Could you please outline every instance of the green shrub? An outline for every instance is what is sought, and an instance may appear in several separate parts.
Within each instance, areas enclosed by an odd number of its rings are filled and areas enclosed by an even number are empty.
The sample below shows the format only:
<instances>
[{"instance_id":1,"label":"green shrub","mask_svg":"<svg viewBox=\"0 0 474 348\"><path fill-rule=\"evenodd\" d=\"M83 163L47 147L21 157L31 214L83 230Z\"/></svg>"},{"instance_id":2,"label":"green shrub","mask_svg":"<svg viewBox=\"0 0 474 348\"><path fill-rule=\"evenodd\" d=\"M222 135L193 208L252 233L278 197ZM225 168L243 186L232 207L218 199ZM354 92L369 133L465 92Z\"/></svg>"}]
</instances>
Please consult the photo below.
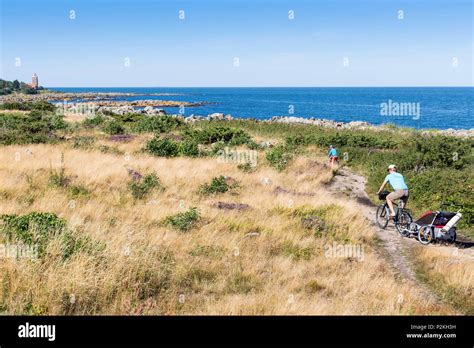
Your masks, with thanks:
<instances>
[{"instance_id":1,"label":"green shrub","mask_svg":"<svg viewBox=\"0 0 474 348\"><path fill-rule=\"evenodd\" d=\"M36 110L41 111L54 112L56 108L53 104L51 104L46 101L36 101L34 102L9 102L1 104L0 105L0 109L3 110L14 110L29 111Z\"/></svg>"},{"instance_id":2,"label":"green shrub","mask_svg":"<svg viewBox=\"0 0 474 348\"><path fill-rule=\"evenodd\" d=\"M129 123L132 124L139 121L143 120L146 116L136 113L116 114L112 113L111 115L115 121L121 124L125 123Z\"/></svg>"},{"instance_id":3,"label":"green shrub","mask_svg":"<svg viewBox=\"0 0 474 348\"><path fill-rule=\"evenodd\" d=\"M165 219L165 223L170 226L180 231L184 232L190 230L197 222L200 218L200 214L196 207L191 207L188 211L181 213L175 215L169 216Z\"/></svg>"},{"instance_id":4,"label":"green shrub","mask_svg":"<svg viewBox=\"0 0 474 348\"><path fill-rule=\"evenodd\" d=\"M164 189L163 185L158 177L155 173L150 173L139 179L138 180L134 179L129 183L129 188L132 194L135 199L142 199L146 197L150 194L153 189L159 188Z\"/></svg>"},{"instance_id":5,"label":"green shrub","mask_svg":"<svg viewBox=\"0 0 474 348\"><path fill-rule=\"evenodd\" d=\"M178 144L174 141L166 138L164 139L159 138L159 136L154 136L156 137L147 142L145 149L153 155L163 157L175 157L179 155L179 148Z\"/></svg>"},{"instance_id":6,"label":"green shrub","mask_svg":"<svg viewBox=\"0 0 474 348\"><path fill-rule=\"evenodd\" d=\"M230 184L229 185L228 180L226 177L221 175L221 176L213 178L210 183L206 183L201 185L199 191L201 194L206 195L222 193L228 192L228 191L238 187L238 183Z\"/></svg>"},{"instance_id":7,"label":"green shrub","mask_svg":"<svg viewBox=\"0 0 474 348\"><path fill-rule=\"evenodd\" d=\"M136 123L134 127L135 131L140 132L147 132L160 133L169 132L178 128L184 125L184 121L179 117L167 116L145 116Z\"/></svg>"},{"instance_id":8,"label":"green shrub","mask_svg":"<svg viewBox=\"0 0 474 348\"><path fill-rule=\"evenodd\" d=\"M102 128L104 132L110 135L124 134L125 133L125 129L122 125L122 124L116 121L110 121L105 124L103 128Z\"/></svg>"},{"instance_id":9,"label":"green shrub","mask_svg":"<svg viewBox=\"0 0 474 348\"><path fill-rule=\"evenodd\" d=\"M68 125L63 121L63 116L59 115L50 114L40 111L34 110L27 114L9 113L3 113L0 118L0 144L6 145L17 144L48 143L55 142L58 138L55 133L56 130L65 129Z\"/></svg>"},{"instance_id":10,"label":"green shrub","mask_svg":"<svg viewBox=\"0 0 474 348\"><path fill-rule=\"evenodd\" d=\"M196 157L200 155L200 153L199 148L197 143L190 140L185 140L181 142L180 142L178 146L180 146L178 150L180 155L192 157Z\"/></svg>"},{"instance_id":11,"label":"green shrub","mask_svg":"<svg viewBox=\"0 0 474 348\"><path fill-rule=\"evenodd\" d=\"M200 144L212 144L220 141L230 145L238 145L245 144L250 141L251 141L251 137L244 131L240 129L223 126L213 126L208 128L200 129L196 129L186 130L183 134L186 138L194 141Z\"/></svg>"},{"instance_id":12,"label":"green shrub","mask_svg":"<svg viewBox=\"0 0 474 348\"><path fill-rule=\"evenodd\" d=\"M279 145L270 150L266 154L266 159L270 165L280 171L284 170L293 159L293 152L292 154L293 149L283 145Z\"/></svg>"},{"instance_id":13,"label":"green shrub","mask_svg":"<svg viewBox=\"0 0 474 348\"><path fill-rule=\"evenodd\" d=\"M0 230L6 237L8 242L20 242L32 246L37 246L39 256L43 254L47 245L47 244L52 236L62 233L66 228L66 221L53 213L41 212L34 212L21 216L17 215L1 215L0 219L2 223Z\"/></svg>"},{"instance_id":14,"label":"green shrub","mask_svg":"<svg viewBox=\"0 0 474 348\"><path fill-rule=\"evenodd\" d=\"M88 127L94 127L102 125L106 120L106 119L104 116L99 114L93 117L89 117L87 118L82 122L83 126Z\"/></svg>"}]
</instances>

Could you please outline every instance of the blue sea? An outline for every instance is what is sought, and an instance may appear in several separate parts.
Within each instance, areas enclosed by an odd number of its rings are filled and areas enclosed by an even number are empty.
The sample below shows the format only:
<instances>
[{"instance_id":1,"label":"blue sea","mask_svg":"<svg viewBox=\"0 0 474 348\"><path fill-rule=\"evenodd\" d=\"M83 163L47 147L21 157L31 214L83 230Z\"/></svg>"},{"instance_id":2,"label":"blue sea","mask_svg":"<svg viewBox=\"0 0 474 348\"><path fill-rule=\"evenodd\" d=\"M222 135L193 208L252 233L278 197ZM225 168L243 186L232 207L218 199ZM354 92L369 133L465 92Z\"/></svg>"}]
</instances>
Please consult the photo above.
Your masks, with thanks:
<instances>
[{"instance_id":1,"label":"blue sea","mask_svg":"<svg viewBox=\"0 0 474 348\"><path fill-rule=\"evenodd\" d=\"M445 129L449 128L460 129L474 128L473 111L474 87L421 87L403 88L399 87L387 88L325 88L321 87L289 88L284 87L272 88L167 88L60 88L48 87L53 90L68 92L115 92L149 94L161 93L172 94L163 96L152 95L117 98L121 100L154 99L211 103L197 107L188 107L184 109L184 117L192 114L205 116L211 113L220 112L240 118L268 119L274 116L292 116L310 118L321 118L344 122L355 121L364 121L377 125L388 123L420 129L430 128ZM178 108L163 108L169 113L178 114ZM406 103L410 103L410 108L402 108Z\"/></svg>"}]
</instances>

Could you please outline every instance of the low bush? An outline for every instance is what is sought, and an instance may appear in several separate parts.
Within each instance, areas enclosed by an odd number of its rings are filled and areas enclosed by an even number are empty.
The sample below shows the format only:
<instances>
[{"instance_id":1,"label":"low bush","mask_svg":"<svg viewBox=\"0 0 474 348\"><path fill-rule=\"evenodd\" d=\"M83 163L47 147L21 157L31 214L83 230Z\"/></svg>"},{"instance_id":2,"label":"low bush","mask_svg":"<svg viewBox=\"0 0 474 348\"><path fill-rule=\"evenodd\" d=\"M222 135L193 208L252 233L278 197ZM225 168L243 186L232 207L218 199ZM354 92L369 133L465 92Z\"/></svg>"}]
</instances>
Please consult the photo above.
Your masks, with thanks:
<instances>
[{"instance_id":1,"label":"low bush","mask_svg":"<svg viewBox=\"0 0 474 348\"><path fill-rule=\"evenodd\" d=\"M59 234L65 231L67 225L66 220L59 218L55 213L39 212L34 212L21 216L17 215L1 215L0 219L2 223L0 230L6 237L7 241L14 243L18 242L37 247L38 253L41 256L44 252L47 244L52 236Z\"/></svg>"},{"instance_id":2,"label":"low bush","mask_svg":"<svg viewBox=\"0 0 474 348\"><path fill-rule=\"evenodd\" d=\"M181 142L180 142L178 146L178 151L180 155L191 157L198 157L200 154L199 148L197 143L191 140L185 140Z\"/></svg>"},{"instance_id":3,"label":"low bush","mask_svg":"<svg viewBox=\"0 0 474 348\"><path fill-rule=\"evenodd\" d=\"M89 117L85 119L82 123L83 126L89 128L99 126L105 123L106 122L106 118L102 115L100 114L93 117Z\"/></svg>"},{"instance_id":4,"label":"low bush","mask_svg":"<svg viewBox=\"0 0 474 348\"><path fill-rule=\"evenodd\" d=\"M181 213L175 215L169 216L165 219L165 223L170 226L180 231L184 232L190 230L197 222L200 218L200 214L196 207L191 207L188 211Z\"/></svg>"},{"instance_id":5,"label":"low bush","mask_svg":"<svg viewBox=\"0 0 474 348\"><path fill-rule=\"evenodd\" d=\"M151 173L146 175L139 179L133 179L129 184L129 188L132 194L135 199L142 199L148 196L153 190L158 188L163 190L164 188L161 182L156 173Z\"/></svg>"},{"instance_id":6,"label":"low bush","mask_svg":"<svg viewBox=\"0 0 474 348\"><path fill-rule=\"evenodd\" d=\"M9 102L1 104L0 105L0 110L14 110L29 111L36 110L41 111L54 112L56 108L53 104L51 104L46 101L37 101L33 102Z\"/></svg>"},{"instance_id":7,"label":"low bush","mask_svg":"<svg viewBox=\"0 0 474 348\"><path fill-rule=\"evenodd\" d=\"M221 176L213 178L210 183L206 183L201 185L199 189L199 192L204 195L216 194L223 193L227 192L233 189L238 187L238 183L229 183L229 179L222 175Z\"/></svg>"},{"instance_id":8,"label":"low bush","mask_svg":"<svg viewBox=\"0 0 474 348\"><path fill-rule=\"evenodd\" d=\"M136 122L134 126L134 130L138 132L147 132L160 133L169 132L173 130L177 129L183 126L184 122L182 118L170 116L144 116Z\"/></svg>"},{"instance_id":9,"label":"low bush","mask_svg":"<svg viewBox=\"0 0 474 348\"><path fill-rule=\"evenodd\" d=\"M147 142L145 149L147 151L151 154L156 156L165 157L175 157L179 155L179 146L176 142L172 140L167 138L163 139L157 136L156 137Z\"/></svg>"},{"instance_id":10,"label":"low bush","mask_svg":"<svg viewBox=\"0 0 474 348\"><path fill-rule=\"evenodd\" d=\"M223 142L230 145L240 145L245 144L251 141L250 135L244 131L240 129L224 126L211 126L207 128L199 129L194 129L186 130L183 134L186 138L192 140L197 143L202 144L212 144L218 142Z\"/></svg>"},{"instance_id":11,"label":"low bush","mask_svg":"<svg viewBox=\"0 0 474 348\"><path fill-rule=\"evenodd\" d=\"M3 113L0 118L0 144L6 145L17 144L49 143L57 141L59 138L55 132L59 130L67 128L67 124L63 121L63 116L51 114L42 111L34 110L27 114L9 113Z\"/></svg>"},{"instance_id":12,"label":"low bush","mask_svg":"<svg viewBox=\"0 0 474 348\"><path fill-rule=\"evenodd\" d=\"M291 147L283 145L279 145L270 150L266 154L266 159L272 167L276 168L279 171L283 171L293 159L293 153L294 149Z\"/></svg>"},{"instance_id":13,"label":"low bush","mask_svg":"<svg viewBox=\"0 0 474 348\"><path fill-rule=\"evenodd\" d=\"M125 133L125 129L121 123L116 121L112 121L105 123L102 129L104 132L110 135L123 134Z\"/></svg>"}]
</instances>

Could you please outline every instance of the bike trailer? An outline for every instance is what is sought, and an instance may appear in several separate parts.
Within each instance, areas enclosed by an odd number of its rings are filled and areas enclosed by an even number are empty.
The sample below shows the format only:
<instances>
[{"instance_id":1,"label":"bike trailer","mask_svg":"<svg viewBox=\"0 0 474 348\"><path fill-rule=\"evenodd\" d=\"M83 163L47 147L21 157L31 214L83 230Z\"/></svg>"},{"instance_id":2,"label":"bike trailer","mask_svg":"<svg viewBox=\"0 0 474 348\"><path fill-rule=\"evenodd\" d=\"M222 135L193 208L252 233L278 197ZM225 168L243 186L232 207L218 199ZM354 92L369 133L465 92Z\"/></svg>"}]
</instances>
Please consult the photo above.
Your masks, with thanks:
<instances>
[{"instance_id":1,"label":"bike trailer","mask_svg":"<svg viewBox=\"0 0 474 348\"><path fill-rule=\"evenodd\" d=\"M433 230L434 238L437 239L447 241L455 241L456 237L456 228L454 227L461 218L462 214L458 212L457 213L441 211L429 211L422 216L416 221L413 223L419 226L431 226Z\"/></svg>"}]
</instances>

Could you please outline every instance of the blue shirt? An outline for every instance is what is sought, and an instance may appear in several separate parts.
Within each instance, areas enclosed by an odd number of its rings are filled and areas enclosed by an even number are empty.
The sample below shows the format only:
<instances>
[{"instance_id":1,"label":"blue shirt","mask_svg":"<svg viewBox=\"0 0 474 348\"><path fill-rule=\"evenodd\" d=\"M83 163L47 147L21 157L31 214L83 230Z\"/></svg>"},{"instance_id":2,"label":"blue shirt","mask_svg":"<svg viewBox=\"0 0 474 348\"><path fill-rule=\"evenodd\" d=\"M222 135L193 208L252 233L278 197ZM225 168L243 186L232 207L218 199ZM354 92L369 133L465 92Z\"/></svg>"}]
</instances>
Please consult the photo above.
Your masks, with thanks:
<instances>
[{"instance_id":1,"label":"blue shirt","mask_svg":"<svg viewBox=\"0 0 474 348\"><path fill-rule=\"evenodd\" d=\"M399 173L395 172L389 174L385 177L385 181L390 183L394 190L408 190L408 187L405 182L403 175Z\"/></svg>"},{"instance_id":2,"label":"blue shirt","mask_svg":"<svg viewBox=\"0 0 474 348\"><path fill-rule=\"evenodd\" d=\"M331 148L333 149L330 149L329 154L329 156L337 156L337 152L335 148Z\"/></svg>"}]
</instances>

